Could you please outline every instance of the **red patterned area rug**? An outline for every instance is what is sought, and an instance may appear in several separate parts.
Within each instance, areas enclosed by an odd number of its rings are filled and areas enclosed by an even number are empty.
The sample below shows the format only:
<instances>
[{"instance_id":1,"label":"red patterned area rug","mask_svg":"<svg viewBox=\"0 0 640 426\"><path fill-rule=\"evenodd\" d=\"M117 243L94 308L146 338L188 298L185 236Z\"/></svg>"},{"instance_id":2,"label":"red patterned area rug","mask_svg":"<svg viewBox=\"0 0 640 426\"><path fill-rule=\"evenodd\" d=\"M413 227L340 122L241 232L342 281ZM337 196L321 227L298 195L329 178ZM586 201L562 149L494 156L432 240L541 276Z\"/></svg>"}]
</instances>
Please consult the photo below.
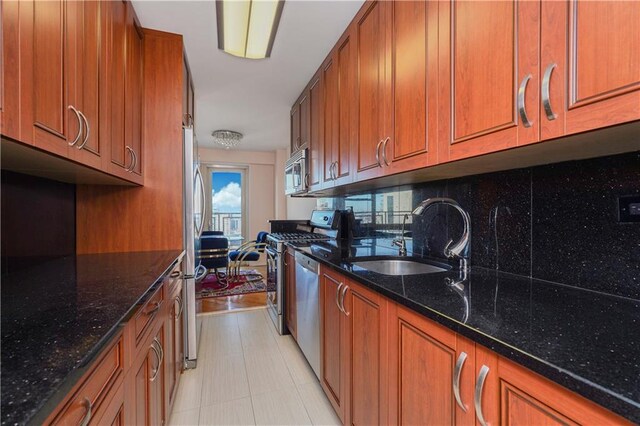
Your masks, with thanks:
<instances>
[{"instance_id":1,"label":"red patterned area rug","mask_svg":"<svg viewBox=\"0 0 640 426\"><path fill-rule=\"evenodd\" d=\"M232 281L225 287L224 283L221 283L215 273L209 273L203 280L196 284L196 299L213 298L218 297L239 295L266 291L267 287L261 275L255 270L242 270L238 278Z\"/></svg>"}]
</instances>

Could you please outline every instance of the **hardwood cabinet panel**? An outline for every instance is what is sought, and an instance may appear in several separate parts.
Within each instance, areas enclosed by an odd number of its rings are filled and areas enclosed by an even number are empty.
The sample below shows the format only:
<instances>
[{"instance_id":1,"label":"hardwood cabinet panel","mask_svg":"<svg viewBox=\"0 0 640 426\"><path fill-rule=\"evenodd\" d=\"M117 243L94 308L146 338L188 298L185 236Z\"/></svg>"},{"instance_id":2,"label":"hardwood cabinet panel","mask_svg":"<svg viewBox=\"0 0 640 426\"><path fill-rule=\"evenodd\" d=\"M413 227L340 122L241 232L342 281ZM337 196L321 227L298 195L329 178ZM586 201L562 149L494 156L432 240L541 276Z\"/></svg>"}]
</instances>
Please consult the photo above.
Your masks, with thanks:
<instances>
[{"instance_id":1,"label":"hardwood cabinet panel","mask_svg":"<svg viewBox=\"0 0 640 426\"><path fill-rule=\"evenodd\" d=\"M126 56L125 101L125 151L127 146L133 152L133 166L131 170L132 180L141 183L143 164L142 118L143 88L143 34L141 29L137 24L133 8L130 3L127 3L126 20Z\"/></svg>"},{"instance_id":2,"label":"hardwood cabinet panel","mask_svg":"<svg viewBox=\"0 0 640 426\"><path fill-rule=\"evenodd\" d=\"M345 309L348 323L348 345L345 349L347 354L346 361L350 367L349 374L349 413L347 423L354 425L364 425L387 424L388 361L386 348L388 319L388 309L386 299L380 295L350 281L343 304Z\"/></svg>"},{"instance_id":3,"label":"hardwood cabinet panel","mask_svg":"<svg viewBox=\"0 0 640 426\"><path fill-rule=\"evenodd\" d=\"M300 144L300 110L297 101L296 104L292 107L291 112L291 141L290 152L293 153L297 151Z\"/></svg>"},{"instance_id":4,"label":"hardwood cabinet panel","mask_svg":"<svg viewBox=\"0 0 640 426\"><path fill-rule=\"evenodd\" d=\"M126 132L125 128L126 116L125 109L126 55L126 3L118 1L108 3L111 7L111 21L109 39L109 61L110 68L109 72L110 112L110 145L109 172L117 174L123 174L126 168L132 164L133 158L125 152Z\"/></svg>"},{"instance_id":5,"label":"hardwood cabinet panel","mask_svg":"<svg viewBox=\"0 0 640 426\"><path fill-rule=\"evenodd\" d=\"M437 127L438 107L437 100L438 84L437 67L438 54L438 2L403 1L391 3L392 15L391 24L393 28L393 122L393 137L382 149L384 158L388 156L392 164L392 172L410 170L435 164L437 160Z\"/></svg>"},{"instance_id":6,"label":"hardwood cabinet panel","mask_svg":"<svg viewBox=\"0 0 640 426\"><path fill-rule=\"evenodd\" d=\"M308 91L305 90L301 97L299 101L299 116L300 124L299 122L300 141L299 148L303 148L308 147L309 142L310 138L310 101Z\"/></svg>"},{"instance_id":7,"label":"hardwood cabinet panel","mask_svg":"<svg viewBox=\"0 0 640 426\"><path fill-rule=\"evenodd\" d=\"M541 71L546 78L542 85L541 138L548 139L640 119L640 28L637 23L640 19L640 4L636 2L617 2L572 0L563 2L541 2ZM548 81L548 90L544 85Z\"/></svg>"},{"instance_id":8,"label":"hardwood cabinet panel","mask_svg":"<svg viewBox=\"0 0 640 426\"><path fill-rule=\"evenodd\" d=\"M16 140L20 140L20 102L22 83L20 68L21 53L20 48L20 8L24 6L25 2L14 2L4 1L0 4L1 22L2 52L0 56L0 71L2 80L0 98L0 133Z\"/></svg>"},{"instance_id":9,"label":"hardwood cabinet panel","mask_svg":"<svg viewBox=\"0 0 640 426\"><path fill-rule=\"evenodd\" d=\"M287 327L294 338L297 340L297 325L296 292L295 257L292 250L288 249L285 253L285 284L286 288L285 297L285 318Z\"/></svg>"},{"instance_id":10,"label":"hardwood cabinet panel","mask_svg":"<svg viewBox=\"0 0 640 426\"><path fill-rule=\"evenodd\" d=\"M339 97L338 86L339 82L337 65L332 54L323 66L324 110L324 129L323 133L324 137L323 144L324 161L323 182L323 187L329 187L334 185L334 166L336 155L335 148L339 142Z\"/></svg>"},{"instance_id":11,"label":"hardwood cabinet panel","mask_svg":"<svg viewBox=\"0 0 640 426\"><path fill-rule=\"evenodd\" d=\"M163 357L161 353L157 350L158 345L153 343L156 338L160 343L160 348L164 347L164 326L163 324L153 338L148 340L148 349L140 351L143 355L140 359L133 367L133 380L132 387L133 397L132 402L134 404L126 409L132 410L132 416L131 423L141 425L161 425L165 419L164 408L164 393L165 379Z\"/></svg>"},{"instance_id":12,"label":"hardwood cabinet panel","mask_svg":"<svg viewBox=\"0 0 640 426\"><path fill-rule=\"evenodd\" d=\"M439 161L445 161L465 158L537 141L538 137L538 97L539 77L537 60L539 49L539 5L535 2L493 1L457 1L440 3L439 36L439 52L440 96ZM525 111L530 124L524 123L523 117L518 115L518 89L523 91Z\"/></svg>"},{"instance_id":13,"label":"hardwood cabinet panel","mask_svg":"<svg viewBox=\"0 0 640 426\"><path fill-rule=\"evenodd\" d=\"M344 423L345 419L347 399L346 388L347 383L346 379L347 365L348 361L345 357L346 343L344 317L337 304L338 292L341 282L341 276L325 268L321 268L320 280L321 344L321 384L329 400L339 417Z\"/></svg>"},{"instance_id":14,"label":"hardwood cabinet panel","mask_svg":"<svg viewBox=\"0 0 640 426\"><path fill-rule=\"evenodd\" d=\"M409 425L424 424L452 425L456 423L455 407L452 378L457 358L455 333L437 325L404 308L398 307L396 315L392 315L389 334L390 338L390 422Z\"/></svg>"},{"instance_id":15,"label":"hardwood cabinet panel","mask_svg":"<svg viewBox=\"0 0 640 426\"><path fill-rule=\"evenodd\" d=\"M310 130L309 145L309 158L308 162L309 166L309 183L311 190L320 189L323 177L324 160L323 141L324 122L323 107L323 86L320 73L316 73L309 86L309 126Z\"/></svg>"},{"instance_id":16,"label":"hardwood cabinet panel","mask_svg":"<svg viewBox=\"0 0 640 426\"><path fill-rule=\"evenodd\" d=\"M186 56L183 51L183 89L182 112L182 122L184 126L190 125L189 108L190 110L189 103L190 105L189 93L190 89L189 86L189 82L190 78L188 65L187 63Z\"/></svg>"},{"instance_id":17,"label":"hardwood cabinet panel","mask_svg":"<svg viewBox=\"0 0 640 426\"><path fill-rule=\"evenodd\" d=\"M184 308L182 297L182 284L179 279L174 281L178 284L173 286L171 280L165 281L165 289L171 291L171 296L169 297L168 314L166 320L166 326L167 335L165 336L167 344L165 350L165 364L166 386L165 399L167 406L167 413L170 413L174 403L178 388L181 373L183 369L184 359L183 326L183 317L182 313Z\"/></svg>"},{"instance_id":18,"label":"hardwood cabinet panel","mask_svg":"<svg viewBox=\"0 0 640 426\"><path fill-rule=\"evenodd\" d=\"M357 89L356 94L358 102L357 131L355 157L355 169L358 180L374 177L382 173L378 155L380 144L388 135L385 123L387 98L386 87L386 71L387 53L385 43L385 28L387 24L385 20L385 2L371 1L366 3L354 20L354 28L357 47Z\"/></svg>"},{"instance_id":19,"label":"hardwood cabinet panel","mask_svg":"<svg viewBox=\"0 0 640 426\"><path fill-rule=\"evenodd\" d=\"M347 33L339 42L335 55L337 63L337 71L338 97L337 106L338 110L337 114L338 122L336 126L338 138L332 140L332 153L333 159L336 163L334 170L336 177L336 184L339 185L349 182L351 177L350 151L355 136L354 127L356 106L354 93L355 85L355 44L352 39L351 33Z\"/></svg>"},{"instance_id":20,"label":"hardwood cabinet panel","mask_svg":"<svg viewBox=\"0 0 640 426\"><path fill-rule=\"evenodd\" d=\"M77 79L78 85L77 107L82 114L85 121L82 137L70 151L70 157L79 162L99 169L102 163L101 150L103 139L101 139L100 100L100 67L101 57L104 52L101 45L102 18L101 13L102 8L108 8L107 4L97 1L85 1L83 2L73 2L77 10L79 54Z\"/></svg>"}]
</instances>

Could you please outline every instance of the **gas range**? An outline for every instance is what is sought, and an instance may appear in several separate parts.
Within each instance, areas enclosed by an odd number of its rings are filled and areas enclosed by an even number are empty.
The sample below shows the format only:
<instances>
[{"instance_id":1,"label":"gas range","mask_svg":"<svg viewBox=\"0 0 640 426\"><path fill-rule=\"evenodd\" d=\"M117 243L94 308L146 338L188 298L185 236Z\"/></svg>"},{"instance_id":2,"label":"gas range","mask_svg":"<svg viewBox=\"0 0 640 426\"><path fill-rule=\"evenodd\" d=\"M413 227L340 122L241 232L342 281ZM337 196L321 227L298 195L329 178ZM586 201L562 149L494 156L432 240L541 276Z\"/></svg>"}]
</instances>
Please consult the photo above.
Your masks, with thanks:
<instances>
[{"instance_id":1,"label":"gas range","mask_svg":"<svg viewBox=\"0 0 640 426\"><path fill-rule=\"evenodd\" d=\"M330 239L331 238L327 235L320 233L305 231L296 231L294 232L271 233L267 238L268 240L276 243L289 242L302 242L321 241Z\"/></svg>"}]
</instances>

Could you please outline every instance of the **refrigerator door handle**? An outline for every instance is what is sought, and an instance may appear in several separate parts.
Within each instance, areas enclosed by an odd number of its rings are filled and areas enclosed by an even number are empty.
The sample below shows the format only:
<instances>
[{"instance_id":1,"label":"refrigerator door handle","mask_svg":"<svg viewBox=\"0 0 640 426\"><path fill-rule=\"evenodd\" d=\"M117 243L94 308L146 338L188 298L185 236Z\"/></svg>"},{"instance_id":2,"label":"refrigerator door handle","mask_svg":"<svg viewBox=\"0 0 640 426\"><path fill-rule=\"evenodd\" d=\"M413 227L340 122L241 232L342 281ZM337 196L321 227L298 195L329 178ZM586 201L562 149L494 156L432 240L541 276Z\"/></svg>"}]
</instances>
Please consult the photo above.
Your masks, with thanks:
<instances>
[{"instance_id":1,"label":"refrigerator door handle","mask_svg":"<svg viewBox=\"0 0 640 426\"><path fill-rule=\"evenodd\" d=\"M200 181L200 189L202 197L201 202L201 218L200 227L196 229L197 238L200 238L204 230L205 226L205 219L207 210L206 205L206 194L204 186L204 182L199 166L196 166L195 173L196 178Z\"/></svg>"}]
</instances>

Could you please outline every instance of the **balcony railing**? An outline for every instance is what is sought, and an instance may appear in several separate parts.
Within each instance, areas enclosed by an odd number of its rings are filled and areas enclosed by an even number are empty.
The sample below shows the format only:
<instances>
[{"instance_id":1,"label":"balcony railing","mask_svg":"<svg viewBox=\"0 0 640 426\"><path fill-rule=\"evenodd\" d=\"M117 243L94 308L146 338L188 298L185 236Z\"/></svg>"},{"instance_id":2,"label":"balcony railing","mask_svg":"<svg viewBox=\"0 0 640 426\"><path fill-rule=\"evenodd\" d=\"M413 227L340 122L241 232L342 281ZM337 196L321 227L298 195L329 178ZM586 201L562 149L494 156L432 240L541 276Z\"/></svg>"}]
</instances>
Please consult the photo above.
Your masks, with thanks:
<instances>
[{"instance_id":1,"label":"balcony railing","mask_svg":"<svg viewBox=\"0 0 640 426\"><path fill-rule=\"evenodd\" d=\"M242 235L242 213L225 213L213 212L211 215L211 230L216 231L222 231L226 237L236 237Z\"/></svg>"}]
</instances>

